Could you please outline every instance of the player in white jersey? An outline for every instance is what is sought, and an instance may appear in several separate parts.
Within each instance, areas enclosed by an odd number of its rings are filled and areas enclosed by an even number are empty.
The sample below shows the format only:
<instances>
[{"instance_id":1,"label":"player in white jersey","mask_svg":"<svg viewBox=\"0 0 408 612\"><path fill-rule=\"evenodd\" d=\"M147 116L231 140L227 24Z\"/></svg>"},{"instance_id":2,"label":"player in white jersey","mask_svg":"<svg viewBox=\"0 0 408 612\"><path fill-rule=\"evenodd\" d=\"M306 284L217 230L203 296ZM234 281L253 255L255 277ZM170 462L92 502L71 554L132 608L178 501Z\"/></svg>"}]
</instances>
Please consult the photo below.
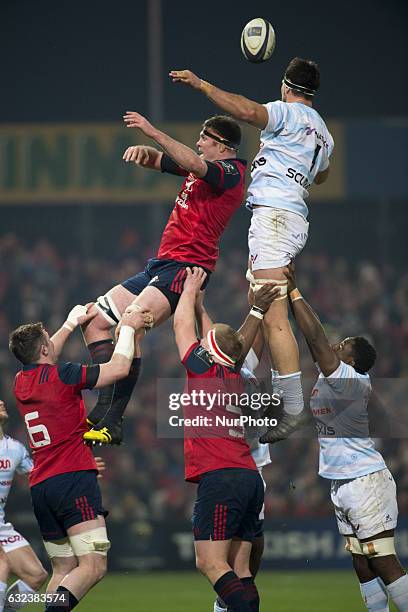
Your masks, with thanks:
<instances>
[{"instance_id":1,"label":"player in white jersey","mask_svg":"<svg viewBox=\"0 0 408 612\"><path fill-rule=\"evenodd\" d=\"M188 70L169 72L174 82L181 82L203 92L208 98L235 118L261 129L261 147L252 165L252 180L249 186L247 206L253 211L249 235L250 266L248 277L254 290L273 278L281 287L281 298L273 303L264 319L273 362L279 374L284 403L283 417L274 432L275 440L285 437L301 424L305 416L301 380L298 346L288 321L287 286L284 269L304 247L308 236L307 207L304 200L308 197L308 189L312 183L321 184L327 179L329 172L329 158L334 147L333 139L320 115L313 107L313 98L320 84L320 75L317 63L295 57L289 64L284 75L281 88L281 101L270 102L263 105L236 94L224 91L201 79Z\"/></svg>"},{"instance_id":2,"label":"player in white jersey","mask_svg":"<svg viewBox=\"0 0 408 612\"><path fill-rule=\"evenodd\" d=\"M8 415L4 402L0 400L0 543L7 557L10 572L18 578L7 590L6 597L14 600L10 607L6 604L5 611L20 608L28 604L30 595L38 591L47 578L47 573L29 543L20 533L16 531L11 523L5 521L5 506L15 473L22 474L28 474L34 465L27 450L19 441L3 434L3 428L8 419ZM19 606L15 600L22 598Z\"/></svg>"},{"instance_id":3,"label":"player in white jersey","mask_svg":"<svg viewBox=\"0 0 408 612\"><path fill-rule=\"evenodd\" d=\"M395 552L394 537L398 513L395 482L383 459L370 437L367 405L371 389L370 376L366 373L374 364L377 352L364 337L347 338L334 346L329 343L319 319L297 288L293 264L287 270L289 296L293 312L298 326L305 337L320 373L311 395L310 407L317 424L320 449L319 474L331 480L331 496L340 533L346 537L346 549L352 554L353 564L359 580L362 595L368 611L387 612L389 595L400 611L408 611L408 578ZM260 440L268 441L268 434Z\"/></svg>"}]
</instances>

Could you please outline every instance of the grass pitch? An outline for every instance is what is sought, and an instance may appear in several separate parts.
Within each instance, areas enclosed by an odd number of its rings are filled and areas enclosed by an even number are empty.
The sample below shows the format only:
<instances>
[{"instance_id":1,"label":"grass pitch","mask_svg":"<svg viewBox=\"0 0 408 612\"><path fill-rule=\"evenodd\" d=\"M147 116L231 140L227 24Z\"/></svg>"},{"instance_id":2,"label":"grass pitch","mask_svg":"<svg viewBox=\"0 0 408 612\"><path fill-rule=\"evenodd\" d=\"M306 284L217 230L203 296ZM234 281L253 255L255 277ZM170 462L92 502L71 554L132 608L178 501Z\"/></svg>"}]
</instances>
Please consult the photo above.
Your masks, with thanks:
<instances>
[{"instance_id":1,"label":"grass pitch","mask_svg":"<svg viewBox=\"0 0 408 612\"><path fill-rule=\"evenodd\" d=\"M212 589L205 579L193 572L185 573L146 573L110 574L86 596L76 609L87 612L213 612L214 593ZM304 572L261 572L257 580L258 588L261 595L261 612L345 612L362 612L366 609L362 601L357 581L351 568L350 571ZM25 610L44 610L44 606L27 606ZM395 611L391 603L390 610Z\"/></svg>"}]
</instances>

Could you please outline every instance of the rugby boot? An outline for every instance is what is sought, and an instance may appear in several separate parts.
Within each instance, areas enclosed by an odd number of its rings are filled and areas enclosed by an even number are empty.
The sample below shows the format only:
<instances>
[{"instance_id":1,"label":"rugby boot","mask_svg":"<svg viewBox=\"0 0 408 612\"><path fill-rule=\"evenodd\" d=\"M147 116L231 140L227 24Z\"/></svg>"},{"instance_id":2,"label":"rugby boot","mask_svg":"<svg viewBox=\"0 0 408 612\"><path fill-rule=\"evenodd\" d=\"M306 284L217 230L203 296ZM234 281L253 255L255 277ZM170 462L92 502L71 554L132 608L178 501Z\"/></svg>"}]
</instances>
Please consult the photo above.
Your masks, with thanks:
<instances>
[{"instance_id":1,"label":"rugby boot","mask_svg":"<svg viewBox=\"0 0 408 612\"><path fill-rule=\"evenodd\" d=\"M85 442L89 442L94 444L107 445L121 445L123 438L123 419L122 417L118 423L109 423L103 419L95 426L87 432L84 433L83 438Z\"/></svg>"},{"instance_id":2,"label":"rugby boot","mask_svg":"<svg viewBox=\"0 0 408 612\"><path fill-rule=\"evenodd\" d=\"M310 423L310 413L304 409L298 414L294 415L284 412L282 418L277 426L271 428L264 434L260 437L259 442L263 444L266 443L274 443L286 439L295 431L305 426Z\"/></svg>"}]
</instances>

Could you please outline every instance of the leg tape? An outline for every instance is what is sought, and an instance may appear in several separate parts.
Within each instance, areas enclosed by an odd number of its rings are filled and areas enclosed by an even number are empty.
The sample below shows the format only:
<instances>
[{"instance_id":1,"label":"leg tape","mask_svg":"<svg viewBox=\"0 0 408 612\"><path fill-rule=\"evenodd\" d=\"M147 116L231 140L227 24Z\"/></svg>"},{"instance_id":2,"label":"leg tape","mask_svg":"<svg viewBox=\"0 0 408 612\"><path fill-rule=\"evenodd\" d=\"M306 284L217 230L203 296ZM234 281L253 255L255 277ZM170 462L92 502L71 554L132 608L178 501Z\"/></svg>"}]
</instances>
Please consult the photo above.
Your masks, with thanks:
<instances>
[{"instance_id":1,"label":"leg tape","mask_svg":"<svg viewBox=\"0 0 408 612\"><path fill-rule=\"evenodd\" d=\"M357 538L353 536L345 536L346 539L345 550L353 554L357 554L364 555L363 551L362 546Z\"/></svg>"},{"instance_id":2,"label":"leg tape","mask_svg":"<svg viewBox=\"0 0 408 612\"><path fill-rule=\"evenodd\" d=\"M106 527L101 527L75 535L70 536L70 542L75 555L78 557L86 554L95 553L105 556L111 545L107 537Z\"/></svg>"},{"instance_id":3,"label":"leg tape","mask_svg":"<svg viewBox=\"0 0 408 612\"><path fill-rule=\"evenodd\" d=\"M57 541L44 541L44 546L49 557L51 559L55 557L69 557L74 556L74 552L72 548L68 538Z\"/></svg>"},{"instance_id":4,"label":"leg tape","mask_svg":"<svg viewBox=\"0 0 408 612\"><path fill-rule=\"evenodd\" d=\"M367 557L378 557L392 555L396 554L394 542L394 537L388 537L386 538L381 538L377 539L367 542L361 543L362 549L364 553Z\"/></svg>"},{"instance_id":5,"label":"leg tape","mask_svg":"<svg viewBox=\"0 0 408 612\"><path fill-rule=\"evenodd\" d=\"M98 297L95 306L103 316L110 324L111 326L115 326L118 324L121 317L120 313L116 307L111 296L108 294Z\"/></svg>"},{"instance_id":6,"label":"leg tape","mask_svg":"<svg viewBox=\"0 0 408 612\"><path fill-rule=\"evenodd\" d=\"M280 292L280 297L275 299L275 301L286 299L287 295L287 289L288 281L286 280L265 279L255 278L252 273L251 269L247 269L246 278L249 282L251 288L254 293L259 290L261 286L269 283L273 283L279 288Z\"/></svg>"}]
</instances>

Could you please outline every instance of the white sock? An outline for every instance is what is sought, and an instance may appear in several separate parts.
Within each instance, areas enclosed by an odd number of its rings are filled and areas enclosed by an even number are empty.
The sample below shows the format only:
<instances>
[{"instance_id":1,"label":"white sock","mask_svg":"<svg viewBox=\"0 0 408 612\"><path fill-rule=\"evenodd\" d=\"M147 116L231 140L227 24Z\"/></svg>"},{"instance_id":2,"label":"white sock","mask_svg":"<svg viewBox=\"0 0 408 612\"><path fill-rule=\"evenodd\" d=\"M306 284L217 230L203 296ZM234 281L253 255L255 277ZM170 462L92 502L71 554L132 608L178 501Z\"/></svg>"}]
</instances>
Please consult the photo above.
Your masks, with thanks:
<instances>
[{"instance_id":1,"label":"white sock","mask_svg":"<svg viewBox=\"0 0 408 612\"><path fill-rule=\"evenodd\" d=\"M219 599L217 599L214 604L214 612L226 612L228 608L220 607L218 600Z\"/></svg>"},{"instance_id":2,"label":"white sock","mask_svg":"<svg viewBox=\"0 0 408 612\"><path fill-rule=\"evenodd\" d=\"M367 609L371 612L389 612L388 601L388 594L384 584L380 578L376 578L368 582L360 583L360 590Z\"/></svg>"},{"instance_id":3,"label":"white sock","mask_svg":"<svg viewBox=\"0 0 408 612\"><path fill-rule=\"evenodd\" d=\"M278 387L283 398L284 406L284 411L289 414L294 415L301 413L304 408L303 392L301 382L301 371L286 375L278 375Z\"/></svg>"},{"instance_id":4,"label":"white sock","mask_svg":"<svg viewBox=\"0 0 408 612\"><path fill-rule=\"evenodd\" d=\"M5 597L6 595L7 586L6 582L0 581L0 612L3 612L4 608Z\"/></svg>"},{"instance_id":5,"label":"white sock","mask_svg":"<svg viewBox=\"0 0 408 612\"><path fill-rule=\"evenodd\" d=\"M408 575L406 574L401 577L395 581L387 585L387 589L389 593L392 600L400 612L408 612Z\"/></svg>"},{"instance_id":6,"label":"white sock","mask_svg":"<svg viewBox=\"0 0 408 612\"><path fill-rule=\"evenodd\" d=\"M36 591L31 588L28 584L21 580L17 580L17 581L11 584L7 590L6 595L6 603L7 599L10 595L15 595L19 593L36 593ZM10 602L10 606L6 604L4 610L7 612L11 610L19 609L24 607L29 604L26 602L22 603L13 601L14 602Z\"/></svg>"}]
</instances>

